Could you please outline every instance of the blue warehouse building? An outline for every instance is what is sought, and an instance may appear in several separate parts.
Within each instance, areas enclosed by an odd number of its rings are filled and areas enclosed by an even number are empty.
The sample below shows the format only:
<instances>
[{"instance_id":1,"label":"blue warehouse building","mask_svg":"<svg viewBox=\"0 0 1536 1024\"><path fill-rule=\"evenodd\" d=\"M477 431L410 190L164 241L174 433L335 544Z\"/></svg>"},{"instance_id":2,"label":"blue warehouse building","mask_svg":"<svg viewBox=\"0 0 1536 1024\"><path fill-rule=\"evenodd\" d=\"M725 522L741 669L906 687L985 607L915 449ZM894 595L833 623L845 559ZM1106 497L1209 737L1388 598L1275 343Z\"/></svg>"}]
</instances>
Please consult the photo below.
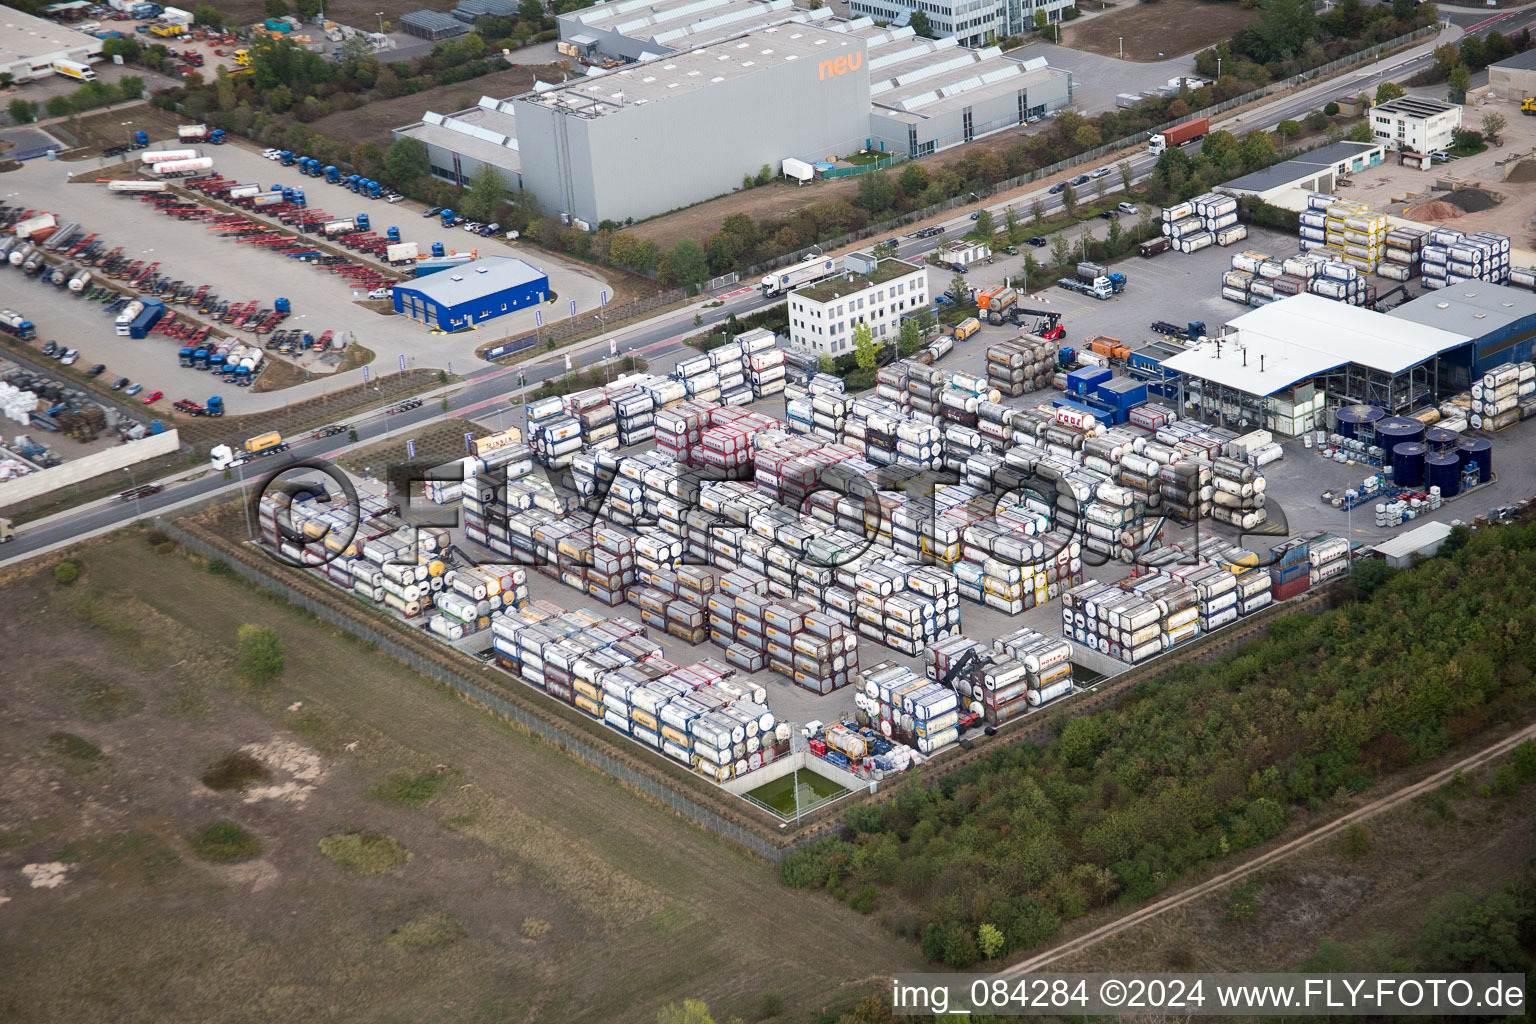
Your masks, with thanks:
<instances>
[{"instance_id":1,"label":"blue warehouse building","mask_svg":"<svg viewBox=\"0 0 1536 1024\"><path fill-rule=\"evenodd\" d=\"M1466 388L1471 381L1500 363L1531 361L1536 333L1536 294L1529 290L1472 280L1468 280L1428 292L1391 310L1388 315L1414 323L1469 336L1472 344L1448 360L1442 374L1442 391L1449 392Z\"/></svg>"},{"instance_id":2,"label":"blue warehouse building","mask_svg":"<svg viewBox=\"0 0 1536 1024\"><path fill-rule=\"evenodd\" d=\"M491 256L394 287L393 300L395 312L444 330L455 330L475 325L499 316L544 302L549 294L548 277L544 272L515 257Z\"/></svg>"}]
</instances>

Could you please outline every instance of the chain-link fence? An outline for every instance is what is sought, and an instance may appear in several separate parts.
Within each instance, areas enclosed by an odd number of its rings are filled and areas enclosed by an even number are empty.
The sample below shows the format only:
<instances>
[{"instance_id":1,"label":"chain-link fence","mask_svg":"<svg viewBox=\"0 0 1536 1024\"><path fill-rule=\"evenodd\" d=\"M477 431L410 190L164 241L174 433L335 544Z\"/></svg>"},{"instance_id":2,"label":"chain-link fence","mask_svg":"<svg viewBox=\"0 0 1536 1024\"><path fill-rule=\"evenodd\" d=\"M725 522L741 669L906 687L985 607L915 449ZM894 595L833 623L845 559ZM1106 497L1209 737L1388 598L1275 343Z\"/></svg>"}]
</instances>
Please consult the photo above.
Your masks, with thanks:
<instances>
[{"instance_id":1,"label":"chain-link fence","mask_svg":"<svg viewBox=\"0 0 1536 1024\"><path fill-rule=\"evenodd\" d=\"M163 519L156 519L156 528L178 544L205 557L226 562L236 574L354 636L419 673L448 687L585 763L731 841L777 864L786 850L702 806L649 775L643 775L541 717L493 693L400 644L379 631L241 561L227 558L226 553Z\"/></svg>"},{"instance_id":2,"label":"chain-link fence","mask_svg":"<svg viewBox=\"0 0 1536 1024\"><path fill-rule=\"evenodd\" d=\"M483 352L484 358L494 359L524 351L549 341L559 343L584 338L601 329L620 326L687 298L687 293L681 289L673 289L619 305L610 305L597 312L582 314L540 329L532 334L502 339Z\"/></svg>"}]
</instances>

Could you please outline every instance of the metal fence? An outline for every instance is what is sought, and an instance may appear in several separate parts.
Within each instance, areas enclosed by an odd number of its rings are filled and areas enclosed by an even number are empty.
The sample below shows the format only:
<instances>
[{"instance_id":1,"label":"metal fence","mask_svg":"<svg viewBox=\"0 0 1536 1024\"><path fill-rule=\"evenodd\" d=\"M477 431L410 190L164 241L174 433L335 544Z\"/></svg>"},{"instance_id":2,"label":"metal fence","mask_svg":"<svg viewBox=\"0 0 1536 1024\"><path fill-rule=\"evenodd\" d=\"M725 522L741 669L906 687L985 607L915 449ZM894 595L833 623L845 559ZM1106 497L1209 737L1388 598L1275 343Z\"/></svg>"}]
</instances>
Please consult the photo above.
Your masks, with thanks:
<instances>
[{"instance_id":1,"label":"metal fence","mask_svg":"<svg viewBox=\"0 0 1536 1024\"><path fill-rule=\"evenodd\" d=\"M908 159L908 155L903 153L892 153L887 156L867 164L848 167L835 167L819 173L817 177L833 179L855 176L888 168Z\"/></svg>"},{"instance_id":2,"label":"metal fence","mask_svg":"<svg viewBox=\"0 0 1536 1024\"><path fill-rule=\"evenodd\" d=\"M670 305L687 297L687 293L679 288L618 305L610 305L603 310L566 319L531 334L514 339L505 339L486 351L485 358L492 359L528 349L544 341L560 342L584 337L590 332L604 325L613 327L641 317L659 308Z\"/></svg>"},{"instance_id":3,"label":"metal fence","mask_svg":"<svg viewBox=\"0 0 1536 1024\"><path fill-rule=\"evenodd\" d=\"M224 552L159 517L155 527L176 543L208 558L226 562L234 572L322 620L344 630L419 673L442 684L572 756L709 830L777 864L788 851L736 824L650 776L636 771L535 713L494 694L454 672L404 646L383 633L237 559L231 561Z\"/></svg>"}]
</instances>

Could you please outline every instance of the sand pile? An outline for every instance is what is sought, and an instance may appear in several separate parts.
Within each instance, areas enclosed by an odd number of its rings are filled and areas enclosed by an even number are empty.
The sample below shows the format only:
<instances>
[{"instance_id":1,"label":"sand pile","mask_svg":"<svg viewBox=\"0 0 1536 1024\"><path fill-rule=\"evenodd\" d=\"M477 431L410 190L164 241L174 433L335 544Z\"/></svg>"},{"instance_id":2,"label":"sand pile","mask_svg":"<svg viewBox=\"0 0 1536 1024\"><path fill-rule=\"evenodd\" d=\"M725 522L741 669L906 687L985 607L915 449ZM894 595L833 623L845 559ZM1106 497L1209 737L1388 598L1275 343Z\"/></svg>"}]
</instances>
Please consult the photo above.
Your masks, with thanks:
<instances>
[{"instance_id":1,"label":"sand pile","mask_svg":"<svg viewBox=\"0 0 1536 1024\"><path fill-rule=\"evenodd\" d=\"M1536 181L1536 160L1524 159L1517 162L1509 171L1506 176L1505 181L1523 183Z\"/></svg>"},{"instance_id":2,"label":"sand pile","mask_svg":"<svg viewBox=\"0 0 1536 1024\"><path fill-rule=\"evenodd\" d=\"M1432 201L1405 209L1402 216L1407 219L1423 223L1437 223L1462 216L1466 211L1448 202L1440 201Z\"/></svg>"}]
</instances>

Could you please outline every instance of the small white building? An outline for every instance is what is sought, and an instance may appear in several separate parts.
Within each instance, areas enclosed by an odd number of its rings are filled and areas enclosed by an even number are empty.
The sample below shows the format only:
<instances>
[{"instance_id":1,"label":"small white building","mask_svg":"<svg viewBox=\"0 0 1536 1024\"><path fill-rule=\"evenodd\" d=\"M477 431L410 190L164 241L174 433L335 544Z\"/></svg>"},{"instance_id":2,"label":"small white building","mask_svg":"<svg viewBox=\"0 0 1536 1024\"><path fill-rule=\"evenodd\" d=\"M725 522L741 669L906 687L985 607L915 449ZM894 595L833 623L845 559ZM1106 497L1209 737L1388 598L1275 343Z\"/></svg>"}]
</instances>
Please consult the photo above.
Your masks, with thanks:
<instances>
[{"instance_id":1,"label":"small white building","mask_svg":"<svg viewBox=\"0 0 1536 1024\"><path fill-rule=\"evenodd\" d=\"M942 245L937 255L946 267L955 264L966 266L983 261L992 256L992 250L987 243L965 239L956 239Z\"/></svg>"},{"instance_id":2,"label":"small white building","mask_svg":"<svg viewBox=\"0 0 1536 1024\"><path fill-rule=\"evenodd\" d=\"M1452 145L1452 132L1461 126L1462 106L1435 99L1413 96L1403 96L1372 108L1370 112L1371 126L1375 137L1391 149L1421 154L1447 149Z\"/></svg>"},{"instance_id":3,"label":"small white building","mask_svg":"<svg viewBox=\"0 0 1536 1024\"><path fill-rule=\"evenodd\" d=\"M854 352L853 331L857 325L867 322L876 345L889 341L899 330L900 316L928 305L927 269L895 258L876 260L860 252L845 257L845 273L792 292L788 301L790 342L803 350L836 357Z\"/></svg>"}]
</instances>

